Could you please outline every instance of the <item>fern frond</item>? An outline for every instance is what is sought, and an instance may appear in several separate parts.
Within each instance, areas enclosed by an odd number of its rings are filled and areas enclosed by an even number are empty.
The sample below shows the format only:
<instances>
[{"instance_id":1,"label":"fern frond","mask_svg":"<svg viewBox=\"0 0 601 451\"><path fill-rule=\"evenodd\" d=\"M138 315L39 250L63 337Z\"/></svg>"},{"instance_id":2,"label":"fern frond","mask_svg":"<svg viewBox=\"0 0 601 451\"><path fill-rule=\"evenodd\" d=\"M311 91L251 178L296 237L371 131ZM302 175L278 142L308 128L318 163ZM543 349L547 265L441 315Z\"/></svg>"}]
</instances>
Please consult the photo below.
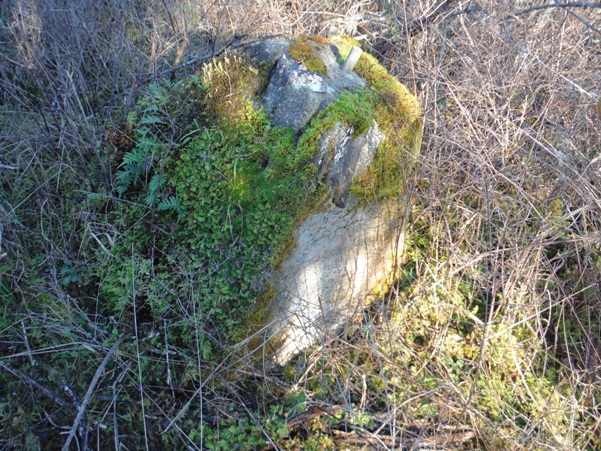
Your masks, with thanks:
<instances>
[{"instance_id":1,"label":"fern frond","mask_svg":"<svg viewBox=\"0 0 601 451\"><path fill-rule=\"evenodd\" d=\"M166 211L170 210L175 211L179 211L182 207L182 206L179 199L175 196L170 196L165 199L164 199L158 204L157 209L160 211Z\"/></svg>"},{"instance_id":2,"label":"fern frond","mask_svg":"<svg viewBox=\"0 0 601 451\"><path fill-rule=\"evenodd\" d=\"M154 115L146 115L141 119L140 124L141 125L154 125L159 124L163 125L167 123L161 117Z\"/></svg>"},{"instance_id":3,"label":"fern frond","mask_svg":"<svg viewBox=\"0 0 601 451\"><path fill-rule=\"evenodd\" d=\"M154 174L151 179L149 183L148 189L150 194L154 194L157 193L162 186L163 184L163 177L159 174Z\"/></svg>"}]
</instances>

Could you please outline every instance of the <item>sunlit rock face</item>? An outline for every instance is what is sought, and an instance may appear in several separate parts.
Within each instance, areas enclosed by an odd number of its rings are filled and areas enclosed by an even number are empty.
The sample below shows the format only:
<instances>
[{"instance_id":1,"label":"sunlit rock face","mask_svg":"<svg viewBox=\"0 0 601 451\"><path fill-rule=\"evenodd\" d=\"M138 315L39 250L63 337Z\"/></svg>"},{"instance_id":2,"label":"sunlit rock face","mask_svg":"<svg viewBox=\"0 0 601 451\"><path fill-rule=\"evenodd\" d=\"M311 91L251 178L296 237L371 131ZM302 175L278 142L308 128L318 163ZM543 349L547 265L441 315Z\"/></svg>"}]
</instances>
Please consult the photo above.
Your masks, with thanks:
<instances>
[{"instance_id":1,"label":"sunlit rock face","mask_svg":"<svg viewBox=\"0 0 601 451\"><path fill-rule=\"evenodd\" d=\"M362 311L374 297L386 289L393 275L396 257L401 254L404 241L398 208L387 205L374 205L368 208L355 208L351 199L348 206L342 209L332 205L327 210L315 213L300 225L296 232L297 245L281 266L274 281L276 296L273 305L273 325L271 332L275 338L275 361L280 364L285 364L298 352L316 343L321 343L343 326L348 319Z\"/></svg>"}]
</instances>

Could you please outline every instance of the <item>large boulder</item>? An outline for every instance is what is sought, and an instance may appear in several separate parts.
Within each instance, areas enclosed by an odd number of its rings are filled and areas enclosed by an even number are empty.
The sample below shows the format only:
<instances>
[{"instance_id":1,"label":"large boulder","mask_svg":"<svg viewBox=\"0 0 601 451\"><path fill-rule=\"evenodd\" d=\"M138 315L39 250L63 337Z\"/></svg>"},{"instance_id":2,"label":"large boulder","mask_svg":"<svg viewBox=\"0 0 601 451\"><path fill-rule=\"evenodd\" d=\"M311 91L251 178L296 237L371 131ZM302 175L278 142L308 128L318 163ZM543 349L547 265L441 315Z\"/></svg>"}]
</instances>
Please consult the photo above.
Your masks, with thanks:
<instances>
[{"instance_id":1,"label":"large boulder","mask_svg":"<svg viewBox=\"0 0 601 451\"><path fill-rule=\"evenodd\" d=\"M272 125L291 128L301 143L305 140L316 145L316 161L318 177L326 183L329 189L328 201L298 225L294 235L295 247L282 261L271 282L273 299L267 309L266 348L273 352L275 362L285 364L297 353L316 343L320 343L368 305L371 300L389 287L397 259L402 252L404 232L401 225L405 207L398 203L400 192L374 197L370 203L351 193L353 185L358 179L373 179L387 167L380 166L365 177L370 167L385 160L381 155L378 163L374 163L377 151L403 154L398 148L404 148L409 158L391 158L393 165L406 166L397 174L405 174L419 148L419 139L414 135L421 135L421 121L418 102L369 55L363 55L358 66L363 76L341 67L354 42L341 40L337 46L318 37L294 41L282 40L265 42L251 48L248 53L269 71L270 78L262 98L258 103L269 115ZM366 114L360 107L344 105L340 98L352 100L348 93L357 93L371 99L370 111L375 117L366 117L362 122L356 118ZM383 186L371 180L367 189ZM338 117L334 104L337 100L341 105Z\"/></svg>"},{"instance_id":2,"label":"large boulder","mask_svg":"<svg viewBox=\"0 0 601 451\"><path fill-rule=\"evenodd\" d=\"M364 53L357 65L358 73L342 66L355 42L341 39L335 44L318 37L294 41L282 40L264 42L249 49L247 54L270 75L261 99L255 100L255 106L264 108L273 126L292 128L300 146L314 146L317 178L327 186L328 195L324 204L314 207L313 213L297 225L294 234L294 248L282 260L270 282L273 298L265 311L265 342L277 363L285 364L298 352L327 338L390 286L397 260L402 253L404 238L402 223L406 206L399 205L401 179L410 168L412 159L419 150L421 134L421 114L417 100L370 56Z\"/></svg>"}]
</instances>

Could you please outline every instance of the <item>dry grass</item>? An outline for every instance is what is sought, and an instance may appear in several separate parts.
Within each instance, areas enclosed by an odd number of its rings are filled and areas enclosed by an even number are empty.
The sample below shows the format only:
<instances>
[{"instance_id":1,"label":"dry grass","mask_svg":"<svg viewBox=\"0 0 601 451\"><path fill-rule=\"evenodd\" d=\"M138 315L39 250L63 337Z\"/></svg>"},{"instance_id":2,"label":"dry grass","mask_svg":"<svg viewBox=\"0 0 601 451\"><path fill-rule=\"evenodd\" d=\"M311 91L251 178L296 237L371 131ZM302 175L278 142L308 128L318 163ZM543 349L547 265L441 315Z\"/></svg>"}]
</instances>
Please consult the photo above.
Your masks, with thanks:
<instances>
[{"instance_id":1,"label":"dry grass","mask_svg":"<svg viewBox=\"0 0 601 451\"><path fill-rule=\"evenodd\" d=\"M601 105L601 8L552 8L513 15L539 2L454 1L420 33L409 36L412 19L433 13L439 1L182 1L105 1L13 0L0 4L0 301L0 449L31 449L39 444L58 447L74 434L80 448L203 449L209 438L197 433L203 421L218 430L227 418L239 425L247 417L271 448L315 447L478 449L600 449L601 412ZM72 262L85 269L121 234L127 207L87 198L83 191L114 196L115 180L105 147L107 126L123 122L151 78L179 76L198 68L192 61L221 48L235 32L253 38L270 34L335 34L341 32L364 36L364 45L422 100L426 126L423 147L406 201L413 203L408 251L395 290L337 337L332 338L280 374L272 374L257 357L226 346L218 363L203 355L201 337L191 349L168 325L140 314L111 318L105 313L93 271L68 272ZM183 285L181 303L171 307L173 317L196 323L204 331L216 330L208 319L200 319L183 296L193 291L194 274L179 274ZM293 405L284 405L289 417L274 414L284 394L306 396L310 414L298 417ZM265 419L290 424L290 438L281 438ZM131 347L113 348L112 334L137 338ZM211 337L220 346L223 341L216 332Z\"/></svg>"}]
</instances>

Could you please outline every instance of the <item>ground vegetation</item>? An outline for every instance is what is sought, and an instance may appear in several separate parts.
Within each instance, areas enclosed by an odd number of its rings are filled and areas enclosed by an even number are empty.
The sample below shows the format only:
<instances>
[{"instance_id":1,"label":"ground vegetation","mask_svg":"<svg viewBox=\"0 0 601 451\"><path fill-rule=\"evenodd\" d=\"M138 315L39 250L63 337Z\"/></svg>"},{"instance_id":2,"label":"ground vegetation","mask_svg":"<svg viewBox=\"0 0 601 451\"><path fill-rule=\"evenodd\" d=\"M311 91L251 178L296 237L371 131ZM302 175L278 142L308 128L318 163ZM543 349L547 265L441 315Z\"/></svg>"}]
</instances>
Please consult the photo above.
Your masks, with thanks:
<instances>
[{"instance_id":1,"label":"ground vegetation","mask_svg":"<svg viewBox=\"0 0 601 451\"><path fill-rule=\"evenodd\" d=\"M418 0L338 1L226 1L9 0L0 4L0 449L349 449L599 449L601 445L601 5L595 2ZM281 369L270 366L255 338L237 334L235 325L251 311L250 295L273 260L258 258L291 246L286 233L301 214L287 196L306 195L306 159L290 135L275 132L243 96L261 89L256 72L228 52L268 36L303 37L319 45L346 33L376 59L361 59L357 70L376 61L420 99L423 116L414 144L400 148L390 141L378 161L400 177L378 185L373 177L355 187L357 193L394 194L406 205L407 250L396 268L393 288L346 326ZM394 128L394 112L405 108L404 90L371 72L370 84L386 101L368 106ZM211 208L197 210L194 189L212 189ZM228 91L210 91L211 79L228 80ZM345 99L363 109L366 97ZM270 165L285 177L270 177ZM190 243L205 247L189 253Z\"/></svg>"}]
</instances>

